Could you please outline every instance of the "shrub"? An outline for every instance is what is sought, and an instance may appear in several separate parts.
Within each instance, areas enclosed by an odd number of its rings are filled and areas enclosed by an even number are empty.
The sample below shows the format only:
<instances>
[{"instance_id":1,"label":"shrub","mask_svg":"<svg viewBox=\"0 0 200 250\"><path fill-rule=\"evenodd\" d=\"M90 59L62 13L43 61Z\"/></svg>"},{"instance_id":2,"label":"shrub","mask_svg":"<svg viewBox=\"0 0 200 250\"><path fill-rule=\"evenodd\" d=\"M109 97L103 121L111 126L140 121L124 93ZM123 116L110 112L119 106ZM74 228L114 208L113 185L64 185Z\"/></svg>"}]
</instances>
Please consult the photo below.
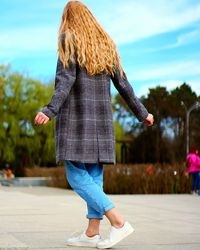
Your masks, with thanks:
<instances>
[{"instance_id":1,"label":"shrub","mask_svg":"<svg viewBox=\"0 0 200 250\"><path fill-rule=\"evenodd\" d=\"M184 164L179 165L177 164L172 165L166 164L157 164L153 165L141 164L117 164L115 165L104 165L104 191L109 194L162 194L185 193L190 193L191 187L191 177L187 173L186 168ZM38 176L51 177L50 186L62 188L71 188L67 181L64 167L60 166L61 167L49 168L39 167L29 168L25 168L25 176Z\"/></svg>"}]
</instances>

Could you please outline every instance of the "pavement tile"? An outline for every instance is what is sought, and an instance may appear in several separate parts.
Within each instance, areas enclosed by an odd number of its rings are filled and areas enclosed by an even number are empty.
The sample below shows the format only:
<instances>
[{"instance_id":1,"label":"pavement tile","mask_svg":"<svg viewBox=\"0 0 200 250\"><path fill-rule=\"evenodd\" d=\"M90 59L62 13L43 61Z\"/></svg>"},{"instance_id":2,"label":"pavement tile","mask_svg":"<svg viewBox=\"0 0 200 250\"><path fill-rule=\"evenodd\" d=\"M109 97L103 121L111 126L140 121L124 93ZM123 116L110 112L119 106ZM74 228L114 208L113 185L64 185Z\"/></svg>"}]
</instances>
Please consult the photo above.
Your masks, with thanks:
<instances>
[{"instance_id":1,"label":"pavement tile","mask_svg":"<svg viewBox=\"0 0 200 250\"><path fill-rule=\"evenodd\" d=\"M2 234L0 234L0 250L24 250L28 249L28 246L22 242L18 239L11 235L6 233Z\"/></svg>"},{"instance_id":2,"label":"pavement tile","mask_svg":"<svg viewBox=\"0 0 200 250\"><path fill-rule=\"evenodd\" d=\"M76 250L81 248L69 247L65 245L65 240L70 236L72 232L79 230L84 230L87 225L86 212L86 204L82 199L71 190L43 187L0 187L0 250L5 249L10 249L48 250L57 249L61 250L68 249ZM200 239L199 235L200 229L200 209L200 197L191 195L110 195L111 200L113 201L118 209L128 221L132 224L135 229L134 233L123 241L116 245L113 249L138 250L200 250ZM101 233L104 238L108 234L110 227L108 222L105 218L101 223ZM86 250L92 248L83 248Z\"/></svg>"}]
</instances>

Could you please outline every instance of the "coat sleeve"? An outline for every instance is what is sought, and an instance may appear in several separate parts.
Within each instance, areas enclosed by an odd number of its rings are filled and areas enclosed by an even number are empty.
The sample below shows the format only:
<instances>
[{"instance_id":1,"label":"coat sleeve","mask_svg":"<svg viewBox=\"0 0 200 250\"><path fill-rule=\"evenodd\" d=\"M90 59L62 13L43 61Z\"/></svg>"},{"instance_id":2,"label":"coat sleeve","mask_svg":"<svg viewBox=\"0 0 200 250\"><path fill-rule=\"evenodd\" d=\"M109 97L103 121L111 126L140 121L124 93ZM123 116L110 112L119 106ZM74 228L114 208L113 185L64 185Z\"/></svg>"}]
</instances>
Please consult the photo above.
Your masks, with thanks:
<instances>
[{"instance_id":1,"label":"coat sleeve","mask_svg":"<svg viewBox=\"0 0 200 250\"><path fill-rule=\"evenodd\" d=\"M196 157L196 163L195 161L196 167L199 167L200 169L200 158L197 154Z\"/></svg>"},{"instance_id":2,"label":"coat sleeve","mask_svg":"<svg viewBox=\"0 0 200 250\"><path fill-rule=\"evenodd\" d=\"M127 78L125 72L124 75L124 80L121 76L119 70L115 70L114 76L111 75L111 78L113 82L115 87L128 106L138 119L139 121L143 121L147 118L148 114L148 111L137 97L134 92L134 91Z\"/></svg>"},{"instance_id":3,"label":"coat sleeve","mask_svg":"<svg viewBox=\"0 0 200 250\"><path fill-rule=\"evenodd\" d=\"M64 68L62 63L58 56L57 64L55 82L55 86L54 93L52 97L50 102L40 110L42 112L51 119L57 115L59 111L60 108L68 96L71 89L76 79L76 64L74 64L70 63L68 68Z\"/></svg>"}]
</instances>

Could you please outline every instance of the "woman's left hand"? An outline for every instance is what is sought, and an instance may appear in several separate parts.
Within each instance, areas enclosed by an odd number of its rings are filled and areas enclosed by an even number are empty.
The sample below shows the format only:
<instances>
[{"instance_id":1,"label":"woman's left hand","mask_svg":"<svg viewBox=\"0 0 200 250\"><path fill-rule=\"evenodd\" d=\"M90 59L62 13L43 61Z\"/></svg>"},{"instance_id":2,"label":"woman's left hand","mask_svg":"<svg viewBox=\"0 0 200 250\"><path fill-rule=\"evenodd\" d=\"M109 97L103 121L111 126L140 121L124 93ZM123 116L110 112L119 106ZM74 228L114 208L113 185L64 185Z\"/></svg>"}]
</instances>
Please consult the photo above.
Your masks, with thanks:
<instances>
[{"instance_id":1,"label":"woman's left hand","mask_svg":"<svg viewBox=\"0 0 200 250\"><path fill-rule=\"evenodd\" d=\"M154 118L152 114L148 114L148 115L144 122L146 126L150 127L151 126L152 126L154 122Z\"/></svg>"},{"instance_id":2,"label":"woman's left hand","mask_svg":"<svg viewBox=\"0 0 200 250\"><path fill-rule=\"evenodd\" d=\"M35 125L39 124L37 125L43 125L47 124L50 119L49 118L49 117L44 114L45 113L39 112L36 116L34 120Z\"/></svg>"}]
</instances>

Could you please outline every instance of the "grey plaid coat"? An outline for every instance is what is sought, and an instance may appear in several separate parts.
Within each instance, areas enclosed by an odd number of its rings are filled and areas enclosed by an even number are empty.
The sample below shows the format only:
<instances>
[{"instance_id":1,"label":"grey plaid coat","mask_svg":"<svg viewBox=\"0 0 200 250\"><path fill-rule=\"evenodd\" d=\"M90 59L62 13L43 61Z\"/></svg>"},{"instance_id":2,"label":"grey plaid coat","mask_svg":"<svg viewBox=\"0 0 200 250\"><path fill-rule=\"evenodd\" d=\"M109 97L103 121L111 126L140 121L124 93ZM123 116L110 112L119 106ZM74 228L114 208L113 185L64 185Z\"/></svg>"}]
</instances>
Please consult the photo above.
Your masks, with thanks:
<instances>
[{"instance_id":1,"label":"grey plaid coat","mask_svg":"<svg viewBox=\"0 0 200 250\"><path fill-rule=\"evenodd\" d=\"M56 150L56 164L61 160L71 160L86 163L95 163L116 164L115 146L115 140L111 102L110 85L111 78L116 88L131 110L140 121L144 121L148 114L147 110L135 95L133 89L127 79L128 78L122 79L118 70L116 70L114 76L103 73L92 76L87 74L86 70L77 64L70 64L68 68L64 68L58 56L55 83L55 90L50 102L40 110L51 119L56 116L55 134Z\"/></svg>"}]
</instances>

